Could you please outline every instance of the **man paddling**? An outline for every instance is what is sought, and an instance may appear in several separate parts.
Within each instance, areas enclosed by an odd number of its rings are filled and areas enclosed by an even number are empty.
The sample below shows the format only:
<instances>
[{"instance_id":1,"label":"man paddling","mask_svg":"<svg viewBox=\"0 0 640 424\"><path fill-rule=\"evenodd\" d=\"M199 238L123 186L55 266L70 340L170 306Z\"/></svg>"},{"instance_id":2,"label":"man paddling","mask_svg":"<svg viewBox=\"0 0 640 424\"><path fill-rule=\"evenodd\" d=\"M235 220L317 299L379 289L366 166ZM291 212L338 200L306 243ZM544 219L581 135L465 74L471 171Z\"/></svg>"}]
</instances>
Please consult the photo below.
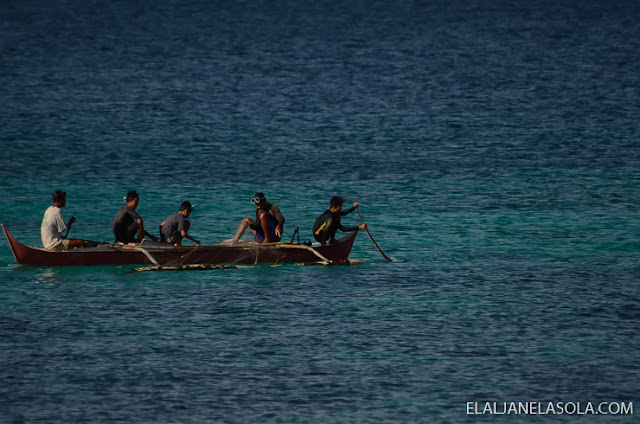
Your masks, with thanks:
<instances>
[{"instance_id":1,"label":"man paddling","mask_svg":"<svg viewBox=\"0 0 640 424\"><path fill-rule=\"evenodd\" d=\"M232 242L233 245L238 242L248 226L255 235L255 241L261 244L280 241L282 236L285 220L277 205L269 203L262 192L257 192L251 200L256 207L255 221L247 217L243 219Z\"/></svg>"},{"instance_id":2,"label":"man paddling","mask_svg":"<svg viewBox=\"0 0 640 424\"><path fill-rule=\"evenodd\" d=\"M117 241L123 243L139 243L143 241L145 235L157 242L158 238L150 234L144 230L143 220L136 210L140 201L138 193L134 190L128 192L125 199L126 204L122 206L113 221L112 228ZM134 238L137 234L138 238Z\"/></svg>"},{"instance_id":3,"label":"man paddling","mask_svg":"<svg viewBox=\"0 0 640 424\"><path fill-rule=\"evenodd\" d=\"M193 207L189 201L186 201L181 204L180 211L177 213L170 215L160 226L161 241L176 246L181 246L184 238L188 239L199 245L202 243L189 235L188 232L191 226L191 222L187 219L193 211Z\"/></svg>"},{"instance_id":4,"label":"man paddling","mask_svg":"<svg viewBox=\"0 0 640 424\"><path fill-rule=\"evenodd\" d=\"M329 239L332 244L335 240L335 235L338 229L344 232L349 232L366 228L366 224L363 223L355 227L343 227L341 223L341 217L349 214L356 210L358 203L354 202L353 207L346 211L342 211L342 206L344 202L343 198L339 196L333 196L330 201L330 209L326 210L322 215L317 218L314 224L313 229L314 238L324 246Z\"/></svg>"},{"instance_id":5,"label":"man paddling","mask_svg":"<svg viewBox=\"0 0 640 424\"><path fill-rule=\"evenodd\" d=\"M66 193L61 190L55 190L52 195L53 205L48 208L45 213L41 225L41 237L44 248L48 250L60 251L75 248L84 247L86 241L79 239L68 239L62 235L63 231L67 230L67 234L77 217L72 216L67 224L65 224L61 209L66 206Z\"/></svg>"}]
</instances>

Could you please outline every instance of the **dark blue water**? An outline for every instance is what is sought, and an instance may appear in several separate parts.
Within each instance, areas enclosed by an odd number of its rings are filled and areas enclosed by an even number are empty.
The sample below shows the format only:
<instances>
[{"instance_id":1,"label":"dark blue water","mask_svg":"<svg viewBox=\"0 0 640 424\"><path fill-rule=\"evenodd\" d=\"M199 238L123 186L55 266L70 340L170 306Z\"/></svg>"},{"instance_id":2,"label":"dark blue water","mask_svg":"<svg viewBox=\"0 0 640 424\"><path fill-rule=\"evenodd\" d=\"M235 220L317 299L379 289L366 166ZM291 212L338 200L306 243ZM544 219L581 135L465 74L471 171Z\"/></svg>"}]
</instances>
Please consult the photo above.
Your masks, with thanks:
<instances>
[{"instance_id":1,"label":"dark blue water","mask_svg":"<svg viewBox=\"0 0 640 424\"><path fill-rule=\"evenodd\" d=\"M136 273L126 267L37 268L16 266L6 241L0 242L0 423L150 423L396 423L537 422L635 422L634 416L517 415L480 417L467 414L467 402L634 402L640 406L640 211L640 6L634 2L453 1L417 2L193 2L5 2L0 5L0 154L1 221L25 244L40 245L39 224L55 188L69 193L65 216L77 215L71 236L111 241L111 222L128 190L137 189L141 196L140 214L153 229L187 199L196 205L191 233L206 244L232 237L241 218L252 215L251 196L261 190L284 211L286 239L299 227L304 241L311 238L310 227L335 193L358 203L377 244L396 261L387 264L364 233L359 234L351 257L365 261L359 267L269 267L174 273ZM343 218L345 226L359 223L357 214Z\"/></svg>"}]
</instances>

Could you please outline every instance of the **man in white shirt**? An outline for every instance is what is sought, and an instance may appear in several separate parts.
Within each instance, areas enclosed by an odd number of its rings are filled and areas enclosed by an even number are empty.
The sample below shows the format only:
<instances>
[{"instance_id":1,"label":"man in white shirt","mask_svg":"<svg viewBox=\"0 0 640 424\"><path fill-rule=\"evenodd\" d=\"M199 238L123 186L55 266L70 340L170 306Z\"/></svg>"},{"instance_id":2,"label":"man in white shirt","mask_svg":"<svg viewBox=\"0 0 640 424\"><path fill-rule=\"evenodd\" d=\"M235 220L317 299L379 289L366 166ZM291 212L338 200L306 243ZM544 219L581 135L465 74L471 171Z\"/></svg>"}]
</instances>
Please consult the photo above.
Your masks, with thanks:
<instances>
[{"instance_id":1,"label":"man in white shirt","mask_svg":"<svg viewBox=\"0 0 640 424\"><path fill-rule=\"evenodd\" d=\"M64 221L61 209L66 206L66 192L57 189L53 194L53 205L48 208L44 215L41 226L41 237L43 245L45 249L58 251L81 247L84 247L84 240L78 239L67 239L63 237L62 232L70 228L76 218L74 215L66 225Z\"/></svg>"}]
</instances>

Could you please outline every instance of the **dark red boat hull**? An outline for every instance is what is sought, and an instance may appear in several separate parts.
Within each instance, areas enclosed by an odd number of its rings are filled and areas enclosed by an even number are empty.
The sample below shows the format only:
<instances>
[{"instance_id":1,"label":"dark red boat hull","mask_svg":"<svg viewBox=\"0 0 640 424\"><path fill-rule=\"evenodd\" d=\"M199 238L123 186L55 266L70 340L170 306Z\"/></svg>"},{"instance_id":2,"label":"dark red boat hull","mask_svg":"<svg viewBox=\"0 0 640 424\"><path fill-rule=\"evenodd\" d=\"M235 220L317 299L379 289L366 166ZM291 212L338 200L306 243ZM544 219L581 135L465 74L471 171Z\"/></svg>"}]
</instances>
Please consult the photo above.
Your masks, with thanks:
<instances>
[{"instance_id":1,"label":"dark red boat hull","mask_svg":"<svg viewBox=\"0 0 640 424\"><path fill-rule=\"evenodd\" d=\"M23 265L50 266L127 265L144 265L152 263L147 253L162 265L214 264L300 263L321 261L320 255L331 261L346 261L350 253L358 231L350 232L336 243L324 246L314 245L312 249L304 245L277 243L265 245L243 245L237 246L209 245L194 247L181 247L150 245L129 246L116 244L104 244L97 247L66 250L67 251L50 251L40 248L26 246L15 239L9 232L3 224L2 227L16 261Z\"/></svg>"}]
</instances>

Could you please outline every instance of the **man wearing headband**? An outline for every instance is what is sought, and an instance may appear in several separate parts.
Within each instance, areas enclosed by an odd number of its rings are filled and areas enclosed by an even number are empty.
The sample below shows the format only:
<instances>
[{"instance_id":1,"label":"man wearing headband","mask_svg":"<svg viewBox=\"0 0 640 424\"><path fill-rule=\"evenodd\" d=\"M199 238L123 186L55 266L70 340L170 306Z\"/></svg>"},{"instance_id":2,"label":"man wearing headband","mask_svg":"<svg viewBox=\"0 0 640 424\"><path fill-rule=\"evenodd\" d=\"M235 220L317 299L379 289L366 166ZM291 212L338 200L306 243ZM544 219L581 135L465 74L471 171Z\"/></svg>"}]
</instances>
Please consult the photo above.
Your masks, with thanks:
<instances>
[{"instance_id":1,"label":"man wearing headband","mask_svg":"<svg viewBox=\"0 0 640 424\"><path fill-rule=\"evenodd\" d=\"M67 239L62 234L63 231L68 230L75 221L76 217L72 216L66 225L64 221L61 209L66 206L66 193L61 190L55 190L52 195L53 205L48 208L45 213L41 225L41 237L44 248L48 250L55 250L57 251L71 249L80 247L84 247L84 240L78 239Z\"/></svg>"},{"instance_id":2,"label":"man wearing headband","mask_svg":"<svg viewBox=\"0 0 640 424\"><path fill-rule=\"evenodd\" d=\"M282 236L285 220L277 205L268 203L263 193L257 192L251 200L252 203L256 205L256 215L255 220L248 218L244 218L240 225L232 243L237 243L240 239L247 227L249 227L255 235L255 241L261 244L280 241Z\"/></svg>"},{"instance_id":3,"label":"man wearing headband","mask_svg":"<svg viewBox=\"0 0 640 424\"><path fill-rule=\"evenodd\" d=\"M330 209L326 210L321 216L317 218L314 224L313 229L314 238L324 246L329 239L332 243L335 239L335 235L338 229L344 232L348 232L366 228L366 224L361 224L355 227L343 227L341 223L341 217L351 213L357 208L358 203L354 202L353 207L346 211L342 211L343 198L339 196L333 196L330 201Z\"/></svg>"},{"instance_id":4,"label":"man wearing headband","mask_svg":"<svg viewBox=\"0 0 640 424\"><path fill-rule=\"evenodd\" d=\"M143 241L145 235L157 242L158 238L145 231L142 218L136 211L139 204L139 194L134 190L128 192L125 199L126 204L122 206L113 221L112 228L117 241L123 243L139 243ZM137 239L134 237L138 235Z\"/></svg>"},{"instance_id":5,"label":"man wearing headband","mask_svg":"<svg viewBox=\"0 0 640 424\"><path fill-rule=\"evenodd\" d=\"M189 235L188 232L191 226L191 222L187 219L193 210L193 207L189 201L184 201L181 206L180 211L169 216L160 226L161 241L176 246L181 246L183 238L186 238L192 241L198 245L202 243Z\"/></svg>"}]
</instances>

